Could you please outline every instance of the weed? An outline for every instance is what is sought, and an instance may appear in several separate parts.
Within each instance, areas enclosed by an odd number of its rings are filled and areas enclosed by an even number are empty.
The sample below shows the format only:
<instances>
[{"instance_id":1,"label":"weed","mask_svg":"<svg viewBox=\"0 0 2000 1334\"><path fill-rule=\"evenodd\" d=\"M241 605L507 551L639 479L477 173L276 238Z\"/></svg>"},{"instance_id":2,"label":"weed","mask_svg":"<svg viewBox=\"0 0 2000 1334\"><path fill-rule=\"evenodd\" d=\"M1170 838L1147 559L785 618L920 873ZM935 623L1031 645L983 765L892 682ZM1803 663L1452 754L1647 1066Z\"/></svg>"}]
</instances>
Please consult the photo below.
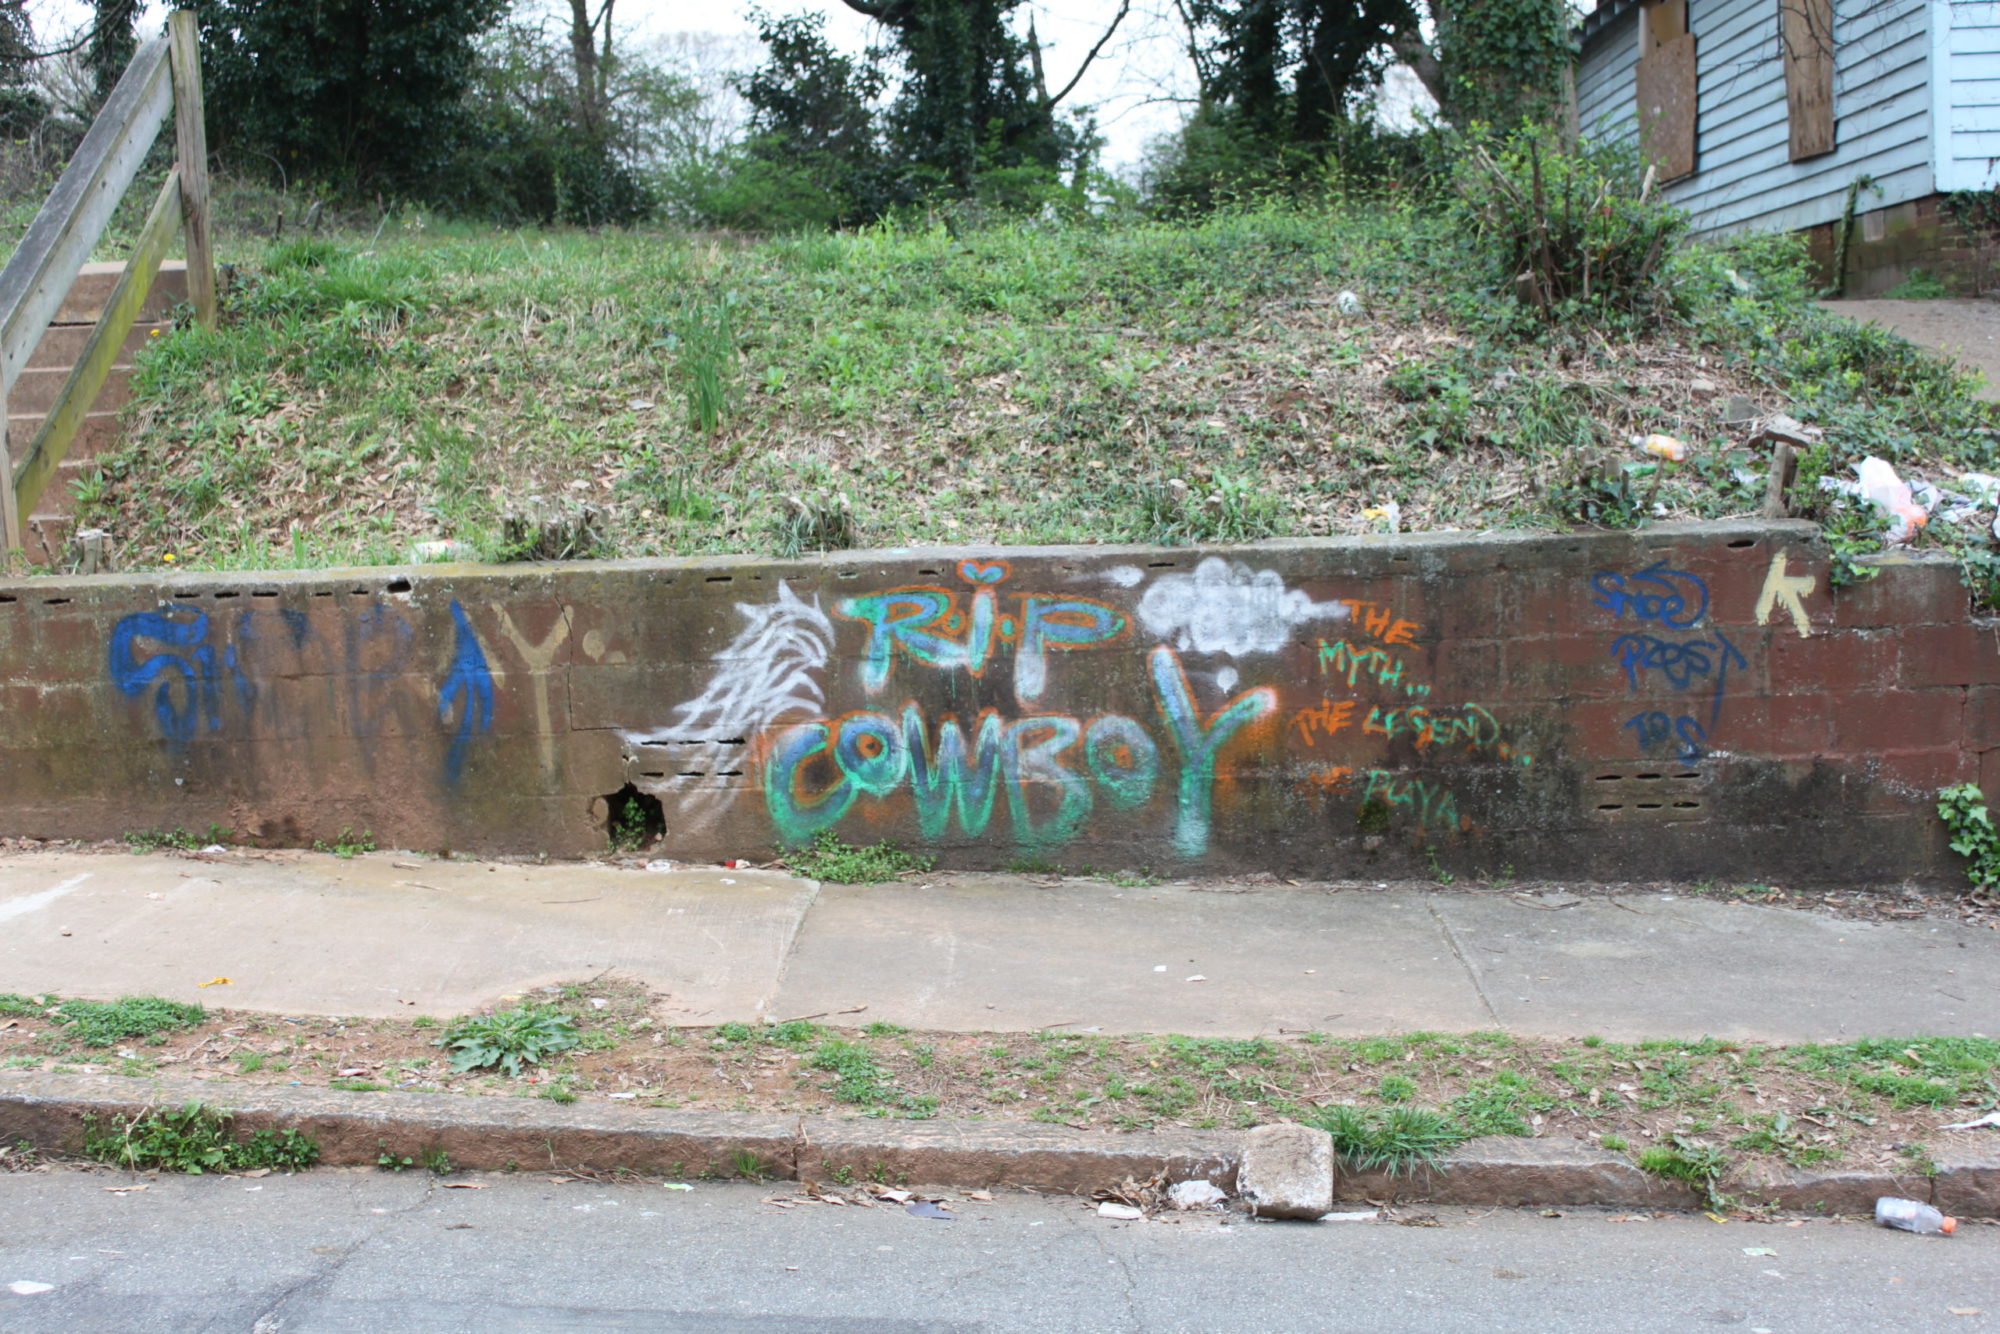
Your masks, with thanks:
<instances>
[{"instance_id":1,"label":"weed","mask_svg":"<svg viewBox=\"0 0 2000 1334\"><path fill-rule=\"evenodd\" d=\"M858 545L859 530L847 492L838 491L784 496L782 508L774 523L773 545L777 555L788 559L811 553L844 550Z\"/></svg>"},{"instance_id":2,"label":"weed","mask_svg":"<svg viewBox=\"0 0 2000 1334\"><path fill-rule=\"evenodd\" d=\"M730 1163L734 1176L754 1182L763 1182L771 1177L771 1169L756 1153L748 1149L738 1149L732 1153Z\"/></svg>"},{"instance_id":3,"label":"weed","mask_svg":"<svg viewBox=\"0 0 2000 1334\"><path fill-rule=\"evenodd\" d=\"M311 846L315 852L329 853L343 859L350 859L357 855L377 851L377 846L370 831L364 831L358 835L345 826L331 843L315 839Z\"/></svg>"},{"instance_id":4,"label":"weed","mask_svg":"<svg viewBox=\"0 0 2000 1334\"><path fill-rule=\"evenodd\" d=\"M54 1001L55 997L27 997L14 992L0 993L0 1015L40 1018Z\"/></svg>"},{"instance_id":5,"label":"weed","mask_svg":"<svg viewBox=\"0 0 2000 1334\"><path fill-rule=\"evenodd\" d=\"M69 1000L62 1003L55 1017L82 1046L105 1049L121 1039L154 1037L195 1026L207 1018L202 1006L154 997L125 997L109 1002Z\"/></svg>"},{"instance_id":6,"label":"weed","mask_svg":"<svg viewBox=\"0 0 2000 1334\"><path fill-rule=\"evenodd\" d=\"M575 1048L579 1043L573 1019L546 1006L525 1005L499 1011L460 1018L446 1028L436 1045L452 1050L451 1065L458 1073L498 1066L511 1076L519 1076L522 1063L539 1063L546 1055Z\"/></svg>"},{"instance_id":7,"label":"weed","mask_svg":"<svg viewBox=\"0 0 2000 1334\"><path fill-rule=\"evenodd\" d=\"M909 1032L908 1028L891 1022L878 1020L867 1025L865 1031L870 1038L879 1038L896 1036Z\"/></svg>"},{"instance_id":8,"label":"weed","mask_svg":"<svg viewBox=\"0 0 2000 1334\"><path fill-rule=\"evenodd\" d=\"M1414 1080L1404 1075L1392 1074L1382 1077L1377 1086L1377 1095L1386 1101L1400 1103L1409 1101L1415 1097L1418 1091L1418 1086Z\"/></svg>"},{"instance_id":9,"label":"weed","mask_svg":"<svg viewBox=\"0 0 2000 1334\"><path fill-rule=\"evenodd\" d=\"M539 1096L562 1105L572 1104L579 1100L575 1090L573 1078L567 1074L554 1077L543 1089Z\"/></svg>"},{"instance_id":10,"label":"weed","mask_svg":"<svg viewBox=\"0 0 2000 1334\"><path fill-rule=\"evenodd\" d=\"M191 1101L178 1108L113 1119L103 1127L95 1117L84 1117L82 1150L85 1157L133 1170L164 1170L193 1174L266 1168L290 1171L306 1170L320 1158L317 1143L297 1130L260 1130L241 1138L232 1135L234 1120L228 1114Z\"/></svg>"},{"instance_id":11,"label":"weed","mask_svg":"<svg viewBox=\"0 0 2000 1334\"><path fill-rule=\"evenodd\" d=\"M1967 874L1977 895L1989 896L2000 892L2000 831L1996 831L1981 788L1972 782L1945 787L1938 794L1937 810L1951 836L1950 848L1967 860Z\"/></svg>"},{"instance_id":12,"label":"weed","mask_svg":"<svg viewBox=\"0 0 2000 1334\"><path fill-rule=\"evenodd\" d=\"M267 1058L263 1053L251 1051L244 1051L237 1054L236 1059L239 1072L246 1075L261 1071L265 1066Z\"/></svg>"},{"instance_id":13,"label":"weed","mask_svg":"<svg viewBox=\"0 0 2000 1334\"><path fill-rule=\"evenodd\" d=\"M1712 1209L1726 1203L1716 1190L1716 1183L1728 1167L1728 1157L1721 1149L1675 1132L1667 1142L1647 1147L1637 1155L1636 1165L1642 1170L1667 1179L1684 1181L1698 1190Z\"/></svg>"},{"instance_id":14,"label":"weed","mask_svg":"<svg viewBox=\"0 0 2000 1334\"><path fill-rule=\"evenodd\" d=\"M1435 846L1426 844L1426 856L1434 881L1441 886L1448 886L1455 882L1457 876L1441 864Z\"/></svg>"},{"instance_id":15,"label":"weed","mask_svg":"<svg viewBox=\"0 0 2000 1334\"><path fill-rule=\"evenodd\" d=\"M912 871L923 872L932 869L932 859L907 853L886 841L870 847L851 847L828 830L810 844L788 850L785 857L792 870L810 879L842 884L869 884L885 882Z\"/></svg>"},{"instance_id":16,"label":"weed","mask_svg":"<svg viewBox=\"0 0 2000 1334\"><path fill-rule=\"evenodd\" d=\"M195 851L207 846L227 844L233 840L233 831L216 823L211 823L204 834L198 834L179 827L169 830L148 829L128 831L122 839L137 852L147 852L165 848L183 851Z\"/></svg>"},{"instance_id":17,"label":"weed","mask_svg":"<svg viewBox=\"0 0 2000 1334\"><path fill-rule=\"evenodd\" d=\"M812 1067L834 1074L835 1078L828 1086L837 1100L856 1104L878 1104L890 1101L894 1095L887 1083L887 1073L868 1048L857 1042L830 1038L817 1048L811 1060Z\"/></svg>"},{"instance_id":18,"label":"weed","mask_svg":"<svg viewBox=\"0 0 2000 1334\"><path fill-rule=\"evenodd\" d=\"M1385 1170L1396 1176L1434 1165L1444 1154L1470 1137L1464 1127L1446 1113L1433 1109L1399 1105L1386 1108L1364 1108L1349 1104L1336 1104L1305 1120L1331 1133L1334 1151L1359 1171Z\"/></svg>"},{"instance_id":19,"label":"weed","mask_svg":"<svg viewBox=\"0 0 2000 1334\"><path fill-rule=\"evenodd\" d=\"M351 1077L346 1078L336 1078L329 1081L329 1087L336 1090L358 1092L388 1091L393 1086L381 1082Z\"/></svg>"},{"instance_id":20,"label":"weed","mask_svg":"<svg viewBox=\"0 0 2000 1334\"><path fill-rule=\"evenodd\" d=\"M418 1158L413 1155L400 1155L388 1149L385 1141L378 1140L378 1152L377 1165L379 1169L394 1172L405 1171L418 1165Z\"/></svg>"},{"instance_id":21,"label":"weed","mask_svg":"<svg viewBox=\"0 0 2000 1334\"><path fill-rule=\"evenodd\" d=\"M1451 1104L1451 1110L1471 1135L1528 1135L1532 1130L1523 1113L1549 1110L1556 1102L1529 1077L1513 1070L1502 1070L1487 1078L1473 1081Z\"/></svg>"},{"instance_id":22,"label":"weed","mask_svg":"<svg viewBox=\"0 0 2000 1334\"><path fill-rule=\"evenodd\" d=\"M652 840L648 825L647 812L636 802L627 802L612 814L609 831L610 848L614 851L637 851L647 846Z\"/></svg>"},{"instance_id":23,"label":"weed","mask_svg":"<svg viewBox=\"0 0 2000 1334\"><path fill-rule=\"evenodd\" d=\"M1600 1147L1611 1152L1624 1152L1629 1146L1629 1142L1624 1136L1613 1134L1605 1134L1599 1138Z\"/></svg>"}]
</instances>

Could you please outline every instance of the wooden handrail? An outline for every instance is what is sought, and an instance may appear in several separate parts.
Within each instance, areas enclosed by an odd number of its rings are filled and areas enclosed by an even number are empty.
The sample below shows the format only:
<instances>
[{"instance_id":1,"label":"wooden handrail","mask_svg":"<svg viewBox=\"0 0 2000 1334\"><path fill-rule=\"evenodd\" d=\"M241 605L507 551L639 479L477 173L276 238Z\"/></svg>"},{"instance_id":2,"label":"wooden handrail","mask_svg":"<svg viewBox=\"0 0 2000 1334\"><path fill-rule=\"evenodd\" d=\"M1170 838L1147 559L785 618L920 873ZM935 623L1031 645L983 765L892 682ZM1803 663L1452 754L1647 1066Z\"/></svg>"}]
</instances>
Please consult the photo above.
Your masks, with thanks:
<instances>
[{"instance_id":1,"label":"wooden handrail","mask_svg":"<svg viewBox=\"0 0 2000 1334\"><path fill-rule=\"evenodd\" d=\"M190 299L201 324L215 324L216 301L197 27L193 12L179 9L169 16L169 34L141 45L0 276L0 532L8 562L20 548L22 531L108 376L175 231L185 226ZM18 468L12 464L6 442L4 403L140 168L169 113L175 113L178 163L152 208L134 252L62 390Z\"/></svg>"},{"instance_id":2,"label":"wooden handrail","mask_svg":"<svg viewBox=\"0 0 2000 1334\"><path fill-rule=\"evenodd\" d=\"M0 395L10 391L130 185L172 107L173 93L168 67L168 40L162 36L147 43L133 59L0 276Z\"/></svg>"}]
</instances>

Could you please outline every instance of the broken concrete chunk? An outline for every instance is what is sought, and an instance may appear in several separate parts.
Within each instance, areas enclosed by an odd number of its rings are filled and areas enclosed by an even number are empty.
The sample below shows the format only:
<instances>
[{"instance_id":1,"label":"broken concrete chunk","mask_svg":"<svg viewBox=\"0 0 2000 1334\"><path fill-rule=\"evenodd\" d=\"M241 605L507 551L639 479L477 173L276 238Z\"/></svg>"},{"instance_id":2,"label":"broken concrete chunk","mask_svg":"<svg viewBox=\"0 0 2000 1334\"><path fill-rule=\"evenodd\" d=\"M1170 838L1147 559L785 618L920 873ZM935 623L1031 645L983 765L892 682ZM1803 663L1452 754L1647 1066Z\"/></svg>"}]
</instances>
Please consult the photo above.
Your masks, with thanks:
<instances>
[{"instance_id":1,"label":"broken concrete chunk","mask_svg":"<svg viewBox=\"0 0 2000 1334\"><path fill-rule=\"evenodd\" d=\"M1333 1204L1334 1160L1332 1137L1325 1131L1290 1122L1256 1127L1245 1136L1238 1185L1240 1194L1255 1215L1268 1218L1316 1219L1330 1212Z\"/></svg>"}]
</instances>

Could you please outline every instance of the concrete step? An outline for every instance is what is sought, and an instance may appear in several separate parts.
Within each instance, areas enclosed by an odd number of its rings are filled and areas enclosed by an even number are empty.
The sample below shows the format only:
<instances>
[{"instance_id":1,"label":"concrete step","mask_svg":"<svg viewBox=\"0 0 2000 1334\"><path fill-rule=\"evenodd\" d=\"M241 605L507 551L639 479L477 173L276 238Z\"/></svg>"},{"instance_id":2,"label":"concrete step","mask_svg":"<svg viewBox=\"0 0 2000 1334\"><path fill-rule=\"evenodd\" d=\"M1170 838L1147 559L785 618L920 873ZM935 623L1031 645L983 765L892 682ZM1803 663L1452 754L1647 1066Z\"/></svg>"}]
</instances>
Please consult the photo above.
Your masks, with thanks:
<instances>
[{"instance_id":1,"label":"concrete step","mask_svg":"<svg viewBox=\"0 0 2000 1334\"><path fill-rule=\"evenodd\" d=\"M94 458L114 445L120 439L118 413L110 411L93 411L87 415L65 454L65 460ZM10 416L8 420L8 449L14 460L18 463L40 429L44 419L37 416Z\"/></svg>"},{"instance_id":2,"label":"concrete step","mask_svg":"<svg viewBox=\"0 0 2000 1334\"><path fill-rule=\"evenodd\" d=\"M56 325L93 325L100 317L104 306L124 269L123 262L90 262L83 266L52 323ZM185 260L167 260L162 263L138 318L146 323L161 320L177 304L187 299L187 280Z\"/></svg>"},{"instance_id":3,"label":"concrete step","mask_svg":"<svg viewBox=\"0 0 2000 1334\"><path fill-rule=\"evenodd\" d=\"M95 328L95 324L50 326L26 363L26 369L59 368L66 371L74 365ZM155 332L165 332L173 327L169 322L160 321L136 324L122 346L118 360L119 365L130 365L139 348L143 346Z\"/></svg>"},{"instance_id":4,"label":"concrete step","mask_svg":"<svg viewBox=\"0 0 2000 1334\"><path fill-rule=\"evenodd\" d=\"M6 401L11 430L12 418L22 416L41 418L50 411L69 377L69 366L23 370ZM130 380L132 366L114 366L91 407L91 411L114 411L123 406L131 397Z\"/></svg>"}]
</instances>

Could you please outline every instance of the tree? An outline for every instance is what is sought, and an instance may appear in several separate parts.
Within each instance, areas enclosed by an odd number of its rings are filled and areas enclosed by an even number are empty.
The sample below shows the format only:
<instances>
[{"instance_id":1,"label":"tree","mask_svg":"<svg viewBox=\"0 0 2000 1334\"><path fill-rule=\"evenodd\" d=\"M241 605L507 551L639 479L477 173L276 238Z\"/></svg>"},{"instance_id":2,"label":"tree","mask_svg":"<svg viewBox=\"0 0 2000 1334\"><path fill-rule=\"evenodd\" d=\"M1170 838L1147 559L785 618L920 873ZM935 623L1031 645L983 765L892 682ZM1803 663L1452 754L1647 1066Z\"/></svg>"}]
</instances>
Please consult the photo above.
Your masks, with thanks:
<instances>
[{"instance_id":1,"label":"tree","mask_svg":"<svg viewBox=\"0 0 2000 1334\"><path fill-rule=\"evenodd\" d=\"M350 192L389 191L431 199L462 143L468 122L464 100L476 67L475 38L501 20L509 0L201 0L194 0L202 38L209 143L245 171L276 167L285 179L307 177Z\"/></svg>"},{"instance_id":2,"label":"tree","mask_svg":"<svg viewBox=\"0 0 2000 1334\"><path fill-rule=\"evenodd\" d=\"M1516 123L1523 118L1545 120L1558 111L1573 54L1565 0L1176 0L1196 57L1204 104L1232 109L1249 133L1290 143L1318 143L1376 83L1391 58L1409 64L1451 123Z\"/></svg>"},{"instance_id":3,"label":"tree","mask_svg":"<svg viewBox=\"0 0 2000 1334\"><path fill-rule=\"evenodd\" d=\"M26 134L41 122L48 110L46 102L33 85L32 67L35 58L33 26L24 0L0 0L0 134L16 137Z\"/></svg>"},{"instance_id":4,"label":"tree","mask_svg":"<svg viewBox=\"0 0 2000 1334\"><path fill-rule=\"evenodd\" d=\"M1032 19L1025 39L1010 29L1009 18L1021 0L844 0L849 7L879 21L894 39L907 77L888 115L890 142L901 158L916 167L920 184L961 196L976 194L983 175L1028 172L1052 180L1066 167L1079 166L1093 139L1086 125L1061 123L1056 111L1127 15L1131 4L1126 0L1069 82L1056 94L1049 93Z\"/></svg>"},{"instance_id":5,"label":"tree","mask_svg":"<svg viewBox=\"0 0 2000 1334\"><path fill-rule=\"evenodd\" d=\"M736 85L751 111L746 153L712 205L720 217L739 225L766 227L805 222L838 226L873 220L890 204L874 104L887 85L879 62L841 54L825 39L823 15L798 15L775 19L760 11L752 11L767 53L765 62Z\"/></svg>"},{"instance_id":6,"label":"tree","mask_svg":"<svg viewBox=\"0 0 2000 1334\"><path fill-rule=\"evenodd\" d=\"M95 0L95 23L85 55L85 62L91 73L95 103L101 105L125 70L137 48L136 28L139 16L140 0Z\"/></svg>"}]
</instances>

